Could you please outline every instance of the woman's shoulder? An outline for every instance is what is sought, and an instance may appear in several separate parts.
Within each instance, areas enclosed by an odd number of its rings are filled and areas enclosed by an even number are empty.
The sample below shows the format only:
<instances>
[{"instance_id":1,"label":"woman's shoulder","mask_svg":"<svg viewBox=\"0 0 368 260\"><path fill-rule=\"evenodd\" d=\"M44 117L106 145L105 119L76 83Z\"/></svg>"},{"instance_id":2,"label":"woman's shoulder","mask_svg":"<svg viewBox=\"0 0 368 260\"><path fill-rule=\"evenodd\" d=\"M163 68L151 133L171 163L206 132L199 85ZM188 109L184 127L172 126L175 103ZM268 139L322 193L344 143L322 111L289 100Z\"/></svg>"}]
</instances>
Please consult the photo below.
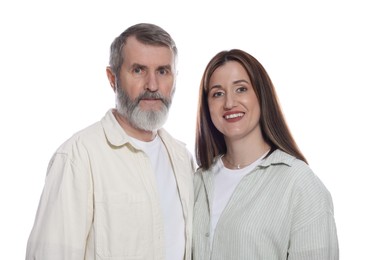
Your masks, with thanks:
<instances>
[{"instance_id":1,"label":"woman's shoulder","mask_svg":"<svg viewBox=\"0 0 368 260\"><path fill-rule=\"evenodd\" d=\"M294 183L295 187L302 189L310 188L316 190L323 192L328 192L322 182L309 165L305 162L295 157L280 150L276 150L262 163L262 167L269 168L272 173L278 175L286 180L286 181Z\"/></svg>"}]
</instances>

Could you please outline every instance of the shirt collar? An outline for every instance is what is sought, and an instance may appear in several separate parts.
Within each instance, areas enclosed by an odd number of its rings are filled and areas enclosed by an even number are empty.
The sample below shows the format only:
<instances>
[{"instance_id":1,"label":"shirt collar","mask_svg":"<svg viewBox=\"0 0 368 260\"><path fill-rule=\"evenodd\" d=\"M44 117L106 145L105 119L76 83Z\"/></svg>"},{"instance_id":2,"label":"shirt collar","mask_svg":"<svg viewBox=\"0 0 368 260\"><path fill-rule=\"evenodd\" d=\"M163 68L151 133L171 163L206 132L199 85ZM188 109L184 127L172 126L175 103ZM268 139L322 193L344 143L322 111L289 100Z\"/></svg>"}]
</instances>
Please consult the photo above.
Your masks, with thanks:
<instances>
[{"instance_id":1,"label":"shirt collar","mask_svg":"<svg viewBox=\"0 0 368 260\"><path fill-rule=\"evenodd\" d=\"M261 162L259 166L262 167L267 167L271 165L284 164L288 166L291 166L292 162L295 158L295 157L288 154L278 149L277 149L274 151Z\"/></svg>"}]
</instances>

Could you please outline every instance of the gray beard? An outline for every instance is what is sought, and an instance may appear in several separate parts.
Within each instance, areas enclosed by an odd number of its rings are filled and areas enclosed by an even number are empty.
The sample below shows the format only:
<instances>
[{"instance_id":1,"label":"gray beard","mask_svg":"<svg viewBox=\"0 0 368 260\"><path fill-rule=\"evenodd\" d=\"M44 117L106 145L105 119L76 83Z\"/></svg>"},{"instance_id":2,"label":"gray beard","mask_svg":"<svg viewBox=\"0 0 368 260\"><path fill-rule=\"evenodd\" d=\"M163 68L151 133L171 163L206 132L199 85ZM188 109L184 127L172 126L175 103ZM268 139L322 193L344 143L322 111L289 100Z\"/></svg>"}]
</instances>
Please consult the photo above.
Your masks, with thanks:
<instances>
[{"instance_id":1,"label":"gray beard","mask_svg":"<svg viewBox=\"0 0 368 260\"><path fill-rule=\"evenodd\" d=\"M135 99L131 100L124 90L121 88L119 82L116 87L117 87L116 98L116 107L119 114L125 118L135 128L147 131L155 131L163 126L167 119L170 106L172 101L172 97L168 98L164 97L159 92L154 92L146 91L142 93ZM157 111L148 110L144 110L139 107L140 99L151 98L159 99L162 101L163 105L161 109Z\"/></svg>"}]
</instances>

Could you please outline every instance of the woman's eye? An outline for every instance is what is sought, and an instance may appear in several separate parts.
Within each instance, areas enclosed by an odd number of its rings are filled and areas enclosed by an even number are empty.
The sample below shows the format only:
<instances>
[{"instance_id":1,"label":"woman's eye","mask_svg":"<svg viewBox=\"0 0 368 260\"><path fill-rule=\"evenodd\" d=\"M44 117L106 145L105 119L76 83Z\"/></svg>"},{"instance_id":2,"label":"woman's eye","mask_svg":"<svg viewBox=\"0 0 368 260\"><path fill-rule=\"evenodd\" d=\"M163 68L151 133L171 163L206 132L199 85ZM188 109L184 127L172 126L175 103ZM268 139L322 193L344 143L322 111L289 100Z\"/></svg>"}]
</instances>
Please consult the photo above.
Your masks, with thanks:
<instances>
[{"instance_id":1,"label":"woman's eye","mask_svg":"<svg viewBox=\"0 0 368 260\"><path fill-rule=\"evenodd\" d=\"M237 92L243 92L247 91L247 88L245 87L239 87L237 90Z\"/></svg>"},{"instance_id":2,"label":"woman's eye","mask_svg":"<svg viewBox=\"0 0 368 260\"><path fill-rule=\"evenodd\" d=\"M219 97L223 95L223 92L215 92L215 94L214 92L212 96L215 97Z\"/></svg>"}]
</instances>

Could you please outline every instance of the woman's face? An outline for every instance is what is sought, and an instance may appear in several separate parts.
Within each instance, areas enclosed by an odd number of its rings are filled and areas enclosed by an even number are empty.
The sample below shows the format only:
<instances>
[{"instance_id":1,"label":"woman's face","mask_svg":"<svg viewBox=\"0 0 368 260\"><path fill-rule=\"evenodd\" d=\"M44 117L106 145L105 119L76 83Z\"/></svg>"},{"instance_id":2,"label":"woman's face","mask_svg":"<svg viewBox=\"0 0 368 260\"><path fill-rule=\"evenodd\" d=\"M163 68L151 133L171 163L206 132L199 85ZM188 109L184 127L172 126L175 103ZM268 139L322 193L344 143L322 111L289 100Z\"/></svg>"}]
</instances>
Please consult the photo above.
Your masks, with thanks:
<instances>
[{"instance_id":1,"label":"woman's face","mask_svg":"<svg viewBox=\"0 0 368 260\"><path fill-rule=\"evenodd\" d=\"M259 123L260 117L260 106L252 85L248 74L241 64L235 61L229 61L216 69L210 78L209 85L208 100L210 115L215 127L224 135L225 139L234 139L245 138L253 136L260 136L261 131Z\"/></svg>"}]
</instances>

